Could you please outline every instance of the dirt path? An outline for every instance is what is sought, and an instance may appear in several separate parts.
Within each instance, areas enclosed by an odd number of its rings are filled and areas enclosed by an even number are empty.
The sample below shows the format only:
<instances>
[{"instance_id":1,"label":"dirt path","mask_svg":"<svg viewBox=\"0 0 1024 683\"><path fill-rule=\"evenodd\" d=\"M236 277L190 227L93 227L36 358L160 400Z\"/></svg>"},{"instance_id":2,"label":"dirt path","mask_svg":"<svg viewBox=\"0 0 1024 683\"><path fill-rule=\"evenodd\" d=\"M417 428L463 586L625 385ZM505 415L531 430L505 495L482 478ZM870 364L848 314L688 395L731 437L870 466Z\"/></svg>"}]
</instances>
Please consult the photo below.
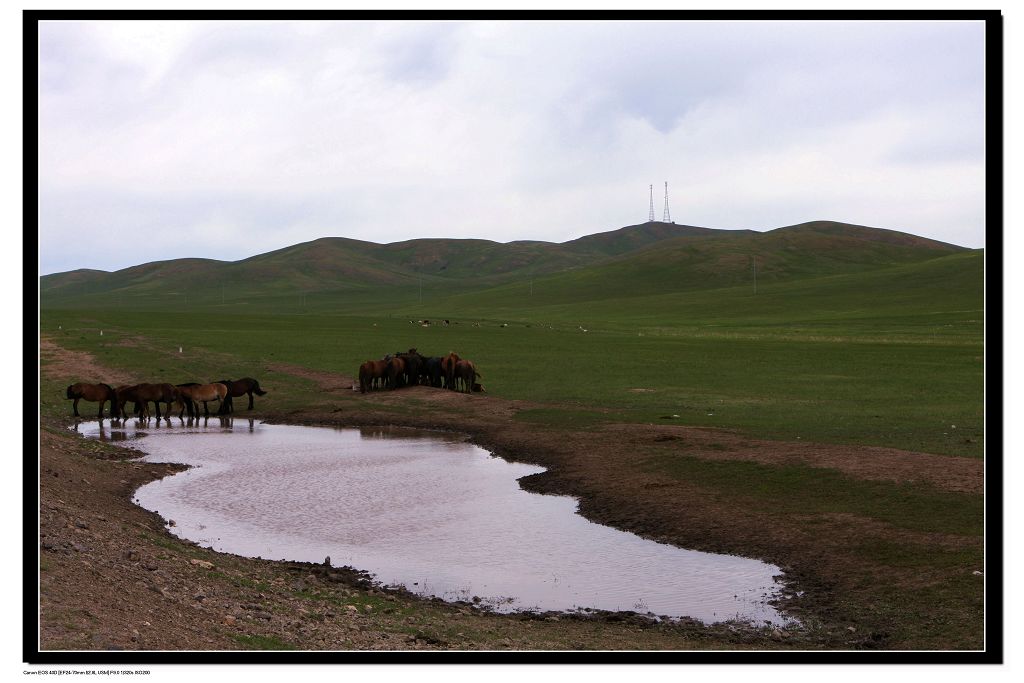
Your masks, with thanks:
<instances>
[{"instance_id":1,"label":"dirt path","mask_svg":"<svg viewBox=\"0 0 1024 683\"><path fill-rule=\"evenodd\" d=\"M851 549L866 539L954 550L978 545L977 539L909 531L850 515L791 518L722 498L717 492L646 466L652 453L674 453L709 461L743 460L773 466L793 464L835 470L860 481L921 482L944 491L980 493L984 472L980 461L878 448L754 440L732 431L660 425L614 424L587 430L557 429L520 422L515 415L532 403L418 387L363 395L353 390L353 377L275 362L269 369L313 381L327 397L317 408L275 414L272 400L263 401L254 416L276 422L368 426L389 424L460 431L504 458L543 465L548 471L520 480L525 489L577 496L581 514L593 520L684 547L745 555L772 562L785 568L792 593L784 603L792 614L805 616L806 629L780 633L698 625L658 626L614 618L593 620L500 617L366 587L357 574L292 563L277 563L218 554L188 544L166 533L160 518L131 504L131 494L141 483L168 474L173 468L123 460L124 451L68 436L61 420L44 424L41 453L41 641L47 649L88 648L219 649L300 646L304 649L623 649L887 647L886 632L846 600L838 600L837 591L870 591L858 577L879 572ZM66 351L49 340L42 341L47 376L128 382L135 378L103 368L88 354ZM934 579L922 571L885 568L885 580L913 589Z\"/></svg>"}]
</instances>

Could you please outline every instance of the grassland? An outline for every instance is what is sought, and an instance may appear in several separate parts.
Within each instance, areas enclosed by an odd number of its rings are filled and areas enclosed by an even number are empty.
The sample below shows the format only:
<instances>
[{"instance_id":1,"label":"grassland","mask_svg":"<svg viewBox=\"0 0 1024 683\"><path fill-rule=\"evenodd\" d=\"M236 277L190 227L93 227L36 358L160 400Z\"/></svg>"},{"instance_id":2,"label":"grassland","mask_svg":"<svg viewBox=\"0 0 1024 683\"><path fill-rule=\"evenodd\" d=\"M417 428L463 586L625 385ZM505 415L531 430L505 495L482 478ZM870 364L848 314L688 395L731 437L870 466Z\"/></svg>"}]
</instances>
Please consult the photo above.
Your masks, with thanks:
<instances>
[{"instance_id":1,"label":"grassland","mask_svg":"<svg viewBox=\"0 0 1024 683\"><path fill-rule=\"evenodd\" d=\"M335 313L272 306L266 313L248 313L248 307L228 304L196 305L192 311L139 311L130 309L42 310L41 325L70 348L93 352L103 361L148 364L153 380L268 373L271 361L354 375L361 361L413 346L433 356L454 350L479 364L488 391L498 396L551 404L550 421L557 424L563 411L600 410L601 420L655 423L661 421L739 429L770 438L886 446L941 454L981 456L983 449L983 312L981 302L981 254L973 252L862 273L760 285L756 296L750 286L637 297L614 297L573 304L530 305L530 298L489 290L471 299L465 294L412 306L400 302L377 314ZM453 320L453 325L421 327L419 319Z\"/></svg>"},{"instance_id":2,"label":"grassland","mask_svg":"<svg viewBox=\"0 0 1024 683\"><path fill-rule=\"evenodd\" d=\"M489 396L525 402L511 417L513 429L560 436L605 434L616 425L713 427L750 439L903 449L950 461L984 456L984 254L973 250L913 255L901 245L874 247L842 265L843 249L824 259L787 251L788 258L763 271L756 290L746 263L720 277L710 273L728 250L694 261L694 272L674 274L642 249L625 260L486 283L433 276L330 290L305 291L293 281L269 288L250 281L187 290L188 304L163 281L150 286L43 300L40 329L63 348L90 353L99 363L157 381L179 382L245 375L258 376L278 417L354 412L421 422L436 407L423 401L327 396L300 370L354 376L361 361L412 347L432 356L454 350L478 363ZM805 587L832 595L816 616L877 633L882 647L979 648L984 594L974 571L983 564L981 495L912 482L866 480L828 467L716 459L717 442L695 449L649 441L616 464L617 472L665 487L676 481L696 511L673 527L656 516L676 499L639 486L620 493L585 483L572 493L623 499L589 509L595 518L697 547L713 536L719 549L786 562ZM44 415L66 415L61 386L85 377L43 379L40 389ZM714 519L715 510L735 516L733 523ZM584 474L559 474L561 484Z\"/></svg>"}]
</instances>

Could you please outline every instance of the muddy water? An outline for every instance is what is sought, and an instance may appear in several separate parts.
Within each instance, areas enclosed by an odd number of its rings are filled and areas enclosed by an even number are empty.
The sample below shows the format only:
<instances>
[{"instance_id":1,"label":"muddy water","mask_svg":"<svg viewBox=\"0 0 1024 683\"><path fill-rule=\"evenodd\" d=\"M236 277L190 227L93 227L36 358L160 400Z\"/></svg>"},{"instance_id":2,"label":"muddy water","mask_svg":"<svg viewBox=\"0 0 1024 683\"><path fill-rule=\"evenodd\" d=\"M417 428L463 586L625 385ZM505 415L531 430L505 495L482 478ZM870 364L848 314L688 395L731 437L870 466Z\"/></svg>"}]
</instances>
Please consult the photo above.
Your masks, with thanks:
<instances>
[{"instance_id":1,"label":"muddy water","mask_svg":"<svg viewBox=\"0 0 1024 683\"><path fill-rule=\"evenodd\" d=\"M329 555L334 566L347 565L372 572L379 581L450 600L481 598L481 602L503 611L522 609L561 610L592 608L692 617L707 622L734 620L786 622L766 601L777 591L777 567L745 558L683 550L590 522L575 513L577 505L574 498L533 494L521 490L515 480L544 468L502 460L454 435L398 429L336 429L263 424L253 420L212 418L194 425L134 421L79 424L78 432L145 451L149 461L187 463L194 468L142 487L135 494L138 504L174 522L171 532L219 551L254 557L321 562Z\"/></svg>"}]
</instances>

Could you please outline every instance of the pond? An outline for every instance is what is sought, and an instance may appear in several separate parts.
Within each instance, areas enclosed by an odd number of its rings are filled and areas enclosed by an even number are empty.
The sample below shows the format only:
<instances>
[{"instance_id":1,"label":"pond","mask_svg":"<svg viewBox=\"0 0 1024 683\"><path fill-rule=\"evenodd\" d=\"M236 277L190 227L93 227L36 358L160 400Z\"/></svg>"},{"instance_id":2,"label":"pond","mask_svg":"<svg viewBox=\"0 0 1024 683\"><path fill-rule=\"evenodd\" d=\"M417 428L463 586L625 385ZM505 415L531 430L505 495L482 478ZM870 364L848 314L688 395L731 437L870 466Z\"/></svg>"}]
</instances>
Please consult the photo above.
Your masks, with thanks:
<instances>
[{"instance_id":1,"label":"pond","mask_svg":"<svg viewBox=\"0 0 1024 683\"><path fill-rule=\"evenodd\" d=\"M267 559L323 562L370 571L382 584L403 586L415 593L451 600L470 600L500 611L597 609L694 618L708 623L733 619L780 624L789 622L767 602L779 592L778 567L751 559L682 549L587 521L578 514L575 498L528 493L515 480L545 470L537 466L505 461L453 434L393 428L345 429L266 424L252 419L212 418L191 424L180 421L81 422L76 428L80 434L144 450L147 461L185 463L193 468L138 488L134 501L173 523L169 532L217 551Z\"/></svg>"}]
</instances>

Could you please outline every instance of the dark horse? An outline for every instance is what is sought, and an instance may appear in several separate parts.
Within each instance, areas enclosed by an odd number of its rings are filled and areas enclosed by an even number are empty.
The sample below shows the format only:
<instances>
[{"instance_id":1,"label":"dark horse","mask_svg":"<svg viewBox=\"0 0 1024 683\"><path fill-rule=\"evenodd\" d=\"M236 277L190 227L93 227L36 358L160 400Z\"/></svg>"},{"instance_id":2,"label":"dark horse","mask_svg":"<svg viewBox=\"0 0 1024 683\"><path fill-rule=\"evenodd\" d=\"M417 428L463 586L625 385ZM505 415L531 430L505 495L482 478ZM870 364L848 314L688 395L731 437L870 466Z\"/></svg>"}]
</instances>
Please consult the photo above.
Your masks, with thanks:
<instances>
[{"instance_id":1,"label":"dark horse","mask_svg":"<svg viewBox=\"0 0 1024 683\"><path fill-rule=\"evenodd\" d=\"M99 402L98 418L102 420L104 404L109 400L111 404L109 416L113 419L120 416L116 390L108 384L95 384L77 383L67 387L67 399L73 399L73 415L79 418L78 404L81 399L93 402Z\"/></svg>"},{"instance_id":2,"label":"dark horse","mask_svg":"<svg viewBox=\"0 0 1024 683\"><path fill-rule=\"evenodd\" d=\"M442 387L442 357L428 357L425 362L425 371L429 386L438 388Z\"/></svg>"},{"instance_id":3,"label":"dark horse","mask_svg":"<svg viewBox=\"0 0 1024 683\"><path fill-rule=\"evenodd\" d=\"M135 413L144 418L149 416L148 403L153 402L155 406L157 420L161 419L160 403L167 404L165 416L170 418L171 406L179 397L179 393L176 387L167 383L153 384L144 383L135 385L121 387L117 388L118 410L119 415L125 416L124 408L128 401L135 402Z\"/></svg>"},{"instance_id":4,"label":"dark horse","mask_svg":"<svg viewBox=\"0 0 1024 683\"><path fill-rule=\"evenodd\" d=\"M406 384L414 386L419 385L422 377L425 373L425 365L426 359L414 348L412 348L406 353L395 354L405 360L406 366L405 370Z\"/></svg>"},{"instance_id":5,"label":"dark horse","mask_svg":"<svg viewBox=\"0 0 1024 683\"><path fill-rule=\"evenodd\" d=\"M228 393L222 408L222 413L233 412L233 397L240 397L247 394L249 398L248 410L254 409L254 394L262 396L268 393L261 389L258 380L251 378L245 377L238 380L219 380L215 383L223 384L227 387Z\"/></svg>"}]
</instances>

